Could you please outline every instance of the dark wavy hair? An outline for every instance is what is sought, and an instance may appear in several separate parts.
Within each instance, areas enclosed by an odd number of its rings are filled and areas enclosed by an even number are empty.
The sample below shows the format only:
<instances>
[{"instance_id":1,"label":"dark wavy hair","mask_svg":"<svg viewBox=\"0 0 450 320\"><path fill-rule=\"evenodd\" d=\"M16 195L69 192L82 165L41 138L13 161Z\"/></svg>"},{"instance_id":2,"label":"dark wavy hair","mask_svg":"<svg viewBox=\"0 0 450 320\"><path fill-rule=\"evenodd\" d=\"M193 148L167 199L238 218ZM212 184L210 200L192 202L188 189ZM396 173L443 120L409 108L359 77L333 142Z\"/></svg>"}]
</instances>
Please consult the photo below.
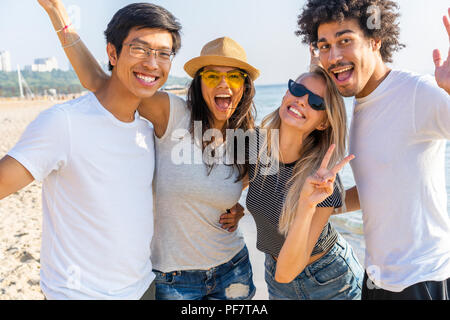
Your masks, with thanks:
<instances>
[{"instance_id":1,"label":"dark wavy hair","mask_svg":"<svg viewBox=\"0 0 450 320\"><path fill-rule=\"evenodd\" d=\"M245 132L250 129L254 129L256 114L256 108L253 101L255 94L255 89L254 84L250 76L246 76L244 84L244 90L243 95L233 115L227 120L226 124L222 130L222 134L226 137L226 130L231 129L236 130L241 129ZM202 68L196 72L196 74L189 87L187 97L187 105L191 112L191 124L190 131L193 136L194 132L194 121L200 121L202 125L202 136L209 129L213 129L214 117L203 97L201 86L201 78L200 74L204 68ZM242 180L248 172L248 164L239 164L237 160L238 155L236 151L236 138L235 136L234 151L234 161L232 165L238 170L239 175L235 182ZM208 175L215 165L208 165ZM203 142L202 149L203 151L208 144L208 142ZM244 69L240 71L247 73Z\"/></svg>"},{"instance_id":2,"label":"dark wavy hair","mask_svg":"<svg viewBox=\"0 0 450 320\"><path fill-rule=\"evenodd\" d=\"M397 20L400 15L397 11L399 7L394 1L386 0L308 0L302 12L298 17L298 29L295 34L301 37L303 43L316 45L318 40L318 29L321 24L331 22L341 22L345 19L356 19L367 38L381 39L381 46L380 50L381 56L384 62L392 62L392 54L406 46L399 41L400 29ZM374 8L380 13L380 23L376 28L368 23L373 20L374 14Z\"/></svg>"},{"instance_id":3,"label":"dark wavy hair","mask_svg":"<svg viewBox=\"0 0 450 320\"><path fill-rule=\"evenodd\" d=\"M176 54L179 50L181 46L181 25L175 17L169 11L162 7L151 3L133 3L119 10L113 17L104 33L106 38L107 43L113 44L116 49L117 55L120 56L123 46L123 42L128 36L131 29L137 27L140 29L149 28L160 29L168 31L171 34L173 43L172 47L172 51ZM109 62L109 71L113 71L113 66Z\"/></svg>"}]
</instances>

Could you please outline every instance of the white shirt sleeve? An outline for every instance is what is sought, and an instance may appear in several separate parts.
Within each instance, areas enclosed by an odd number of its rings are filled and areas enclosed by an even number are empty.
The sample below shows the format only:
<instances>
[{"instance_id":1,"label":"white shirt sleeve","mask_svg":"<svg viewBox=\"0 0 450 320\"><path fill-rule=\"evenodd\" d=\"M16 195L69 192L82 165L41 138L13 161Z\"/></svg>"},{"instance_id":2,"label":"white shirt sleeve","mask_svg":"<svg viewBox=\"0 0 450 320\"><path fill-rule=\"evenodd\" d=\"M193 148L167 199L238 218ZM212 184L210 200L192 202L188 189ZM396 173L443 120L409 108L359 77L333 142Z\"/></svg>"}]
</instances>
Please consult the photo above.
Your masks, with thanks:
<instances>
[{"instance_id":1,"label":"white shirt sleeve","mask_svg":"<svg viewBox=\"0 0 450 320\"><path fill-rule=\"evenodd\" d=\"M52 171L57 170L66 164L69 156L70 145L69 132L69 125L66 113L56 106L43 112L28 126L18 142L8 153L9 156L15 159L23 165L32 175L36 180L42 182Z\"/></svg>"},{"instance_id":2,"label":"white shirt sleeve","mask_svg":"<svg viewBox=\"0 0 450 320\"><path fill-rule=\"evenodd\" d=\"M447 92L437 86L434 78L430 77L422 77L418 83L415 98L415 119L416 133L425 135L428 139L450 139L450 97Z\"/></svg>"}]
</instances>

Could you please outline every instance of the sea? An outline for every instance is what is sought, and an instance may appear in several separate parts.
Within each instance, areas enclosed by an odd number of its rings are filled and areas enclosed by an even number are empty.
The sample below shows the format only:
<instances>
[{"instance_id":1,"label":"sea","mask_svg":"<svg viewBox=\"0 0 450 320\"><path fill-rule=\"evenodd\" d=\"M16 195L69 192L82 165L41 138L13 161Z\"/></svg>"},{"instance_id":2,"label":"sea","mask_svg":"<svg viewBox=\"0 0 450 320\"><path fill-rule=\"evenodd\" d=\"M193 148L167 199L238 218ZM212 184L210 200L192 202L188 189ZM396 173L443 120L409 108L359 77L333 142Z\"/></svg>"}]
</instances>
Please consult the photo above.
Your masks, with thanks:
<instances>
[{"instance_id":1,"label":"sea","mask_svg":"<svg viewBox=\"0 0 450 320\"><path fill-rule=\"evenodd\" d=\"M364 245L363 236L363 232L362 211L355 212L338 215L331 218L332 223L340 233L344 235L346 239L350 241L357 252L357 256L363 256ZM254 100L257 111L257 119L256 123L260 124L263 118L280 106L281 101L287 89L287 84L283 85L274 85L256 86L256 95ZM450 143L447 141L446 154L446 174L447 204L447 213L450 213L450 203L449 199L450 191ZM350 165L347 165L340 173L341 178L344 185L347 189L355 185L355 182ZM348 118L348 124L350 125L353 112L353 98L345 98L346 107ZM242 195L240 203L245 206L247 192L245 191Z\"/></svg>"}]
</instances>

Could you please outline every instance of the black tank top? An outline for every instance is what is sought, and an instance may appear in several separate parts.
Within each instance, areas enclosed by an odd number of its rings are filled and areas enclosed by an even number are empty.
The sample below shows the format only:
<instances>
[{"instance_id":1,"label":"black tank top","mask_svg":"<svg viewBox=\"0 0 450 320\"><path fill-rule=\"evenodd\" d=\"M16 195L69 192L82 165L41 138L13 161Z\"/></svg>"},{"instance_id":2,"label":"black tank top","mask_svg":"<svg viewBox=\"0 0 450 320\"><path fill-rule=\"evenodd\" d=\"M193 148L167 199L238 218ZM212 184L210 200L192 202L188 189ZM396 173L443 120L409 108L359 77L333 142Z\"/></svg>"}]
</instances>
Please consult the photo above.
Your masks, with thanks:
<instances>
[{"instance_id":1,"label":"black tank top","mask_svg":"<svg viewBox=\"0 0 450 320\"><path fill-rule=\"evenodd\" d=\"M289 164L284 164L280 163L278 173L270 175L265 175L261 174L261 166L258 167L249 160L249 176L250 182L246 202L246 207L252 215L255 221L257 229L257 249L263 252L278 257L280 251L286 238L278 232L279 221L286 196L290 186L288 182L292 176L296 162ZM328 251L337 241L338 233L329 222L324 228L312 252L312 256ZM342 206L342 200L337 185L341 183L337 175L333 194L317 206L320 207L332 207L336 208ZM259 145L263 140L261 139L250 139L250 144L253 141L258 141L258 147L247 149L248 155L248 159L256 159L259 151ZM260 137L258 128L255 132L258 138Z\"/></svg>"}]
</instances>

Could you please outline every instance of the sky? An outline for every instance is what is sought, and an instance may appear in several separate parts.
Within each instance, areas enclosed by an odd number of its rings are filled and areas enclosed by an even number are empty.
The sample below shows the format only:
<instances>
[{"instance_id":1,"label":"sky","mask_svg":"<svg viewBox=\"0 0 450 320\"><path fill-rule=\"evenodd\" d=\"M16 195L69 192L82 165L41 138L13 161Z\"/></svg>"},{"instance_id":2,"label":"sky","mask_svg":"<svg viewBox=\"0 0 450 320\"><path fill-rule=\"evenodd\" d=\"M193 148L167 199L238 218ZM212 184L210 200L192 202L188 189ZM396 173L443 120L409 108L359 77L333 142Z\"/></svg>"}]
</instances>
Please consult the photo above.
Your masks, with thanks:
<instances>
[{"instance_id":1,"label":"sky","mask_svg":"<svg viewBox=\"0 0 450 320\"><path fill-rule=\"evenodd\" d=\"M204 44L218 37L229 36L241 44L247 53L249 63L261 70L261 76L255 84L260 85L285 83L290 78L294 78L306 70L309 64L309 50L295 35L297 17L305 3L305 0L229 0L225 1L213 0L165 0L153 2L166 8L176 16L182 25L182 48L173 63L171 74L175 76L187 76L183 69L184 63L190 59L199 55ZM0 0L0 50L10 51L13 68L32 64L35 58L56 56L62 69L68 69L68 62L47 16L36 0ZM405 69L421 73L434 73L434 66L432 56L433 49L439 48L443 55L447 56L449 41L441 19L447 12L449 5L448 0L398 0L400 11L401 40L407 47L394 55L393 68ZM98 60L107 61L106 46L103 33L108 23L116 11L129 3L141 1L111 0L63 0L76 22L76 27L83 40Z\"/></svg>"}]
</instances>

